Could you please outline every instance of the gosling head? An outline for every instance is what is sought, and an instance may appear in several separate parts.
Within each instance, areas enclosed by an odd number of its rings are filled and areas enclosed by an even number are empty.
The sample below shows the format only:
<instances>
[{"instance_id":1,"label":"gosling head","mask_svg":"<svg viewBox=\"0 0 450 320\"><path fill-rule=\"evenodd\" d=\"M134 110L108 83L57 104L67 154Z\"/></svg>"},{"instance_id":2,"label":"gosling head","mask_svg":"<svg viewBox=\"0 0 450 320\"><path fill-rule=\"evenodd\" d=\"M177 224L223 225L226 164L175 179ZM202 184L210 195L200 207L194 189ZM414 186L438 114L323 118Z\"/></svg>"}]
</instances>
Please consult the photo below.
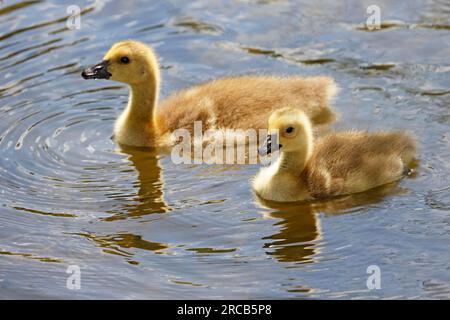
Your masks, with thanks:
<instances>
[{"instance_id":1,"label":"gosling head","mask_svg":"<svg viewBox=\"0 0 450 320\"><path fill-rule=\"evenodd\" d=\"M312 142L312 134L311 123L308 117L301 110L290 108L283 108L273 112L269 118L268 123L268 134L265 142L259 151L260 155L267 155L278 149L282 152L301 152L310 153Z\"/></svg>"},{"instance_id":2,"label":"gosling head","mask_svg":"<svg viewBox=\"0 0 450 320\"><path fill-rule=\"evenodd\" d=\"M109 50L104 57L102 62L92 67L85 69L82 73L83 79L109 79L131 85L136 85L147 82L153 79L157 81L159 77L159 70L156 57L152 49L145 44L137 41L129 40L116 43Z\"/></svg>"}]
</instances>

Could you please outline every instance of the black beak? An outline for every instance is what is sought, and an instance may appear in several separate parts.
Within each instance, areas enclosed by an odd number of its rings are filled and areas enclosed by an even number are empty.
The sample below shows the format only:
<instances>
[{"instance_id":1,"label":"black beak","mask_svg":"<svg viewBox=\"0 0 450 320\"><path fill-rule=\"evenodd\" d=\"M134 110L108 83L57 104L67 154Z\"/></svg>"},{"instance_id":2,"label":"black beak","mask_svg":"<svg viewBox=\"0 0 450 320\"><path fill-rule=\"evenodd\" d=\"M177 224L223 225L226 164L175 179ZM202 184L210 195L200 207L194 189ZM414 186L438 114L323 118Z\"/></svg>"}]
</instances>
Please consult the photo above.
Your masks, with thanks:
<instances>
[{"instance_id":1,"label":"black beak","mask_svg":"<svg viewBox=\"0 0 450 320\"><path fill-rule=\"evenodd\" d=\"M100 63L92 67L85 69L81 74L84 79L109 79L112 75L108 72L107 68L109 64L109 61L105 60Z\"/></svg>"},{"instance_id":2,"label":"black beak","mask_svg":"<svg viewBox=\"0 0 450 320\"><path fill-rule=\"evenodd\" d=\"M258 150L260 156L265 156L270 154L280 149L283 145L279 144L279 139L277 134L275 133L271 133L273 134L268 134L266 139L264 143Z\"/></svg>"}]
</instances>

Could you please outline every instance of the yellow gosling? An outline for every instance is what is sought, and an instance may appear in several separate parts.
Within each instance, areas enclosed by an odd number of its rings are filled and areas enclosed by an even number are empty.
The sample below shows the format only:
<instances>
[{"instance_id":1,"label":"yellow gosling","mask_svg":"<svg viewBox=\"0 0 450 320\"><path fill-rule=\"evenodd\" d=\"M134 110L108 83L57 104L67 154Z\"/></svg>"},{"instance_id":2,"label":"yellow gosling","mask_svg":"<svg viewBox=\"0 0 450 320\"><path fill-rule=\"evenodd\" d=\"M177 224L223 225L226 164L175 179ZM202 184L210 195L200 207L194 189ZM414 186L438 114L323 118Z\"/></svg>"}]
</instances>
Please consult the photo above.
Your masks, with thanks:
<instances>
[{"instance_id":1,"label":"yellow gosling","mask_svg":"<svg viewBox=\"0 0 450 320\"><path fill-rule=\"evenodd\" d=\"M314 125L326 124L335 121L336 115L330 107L330 102L337 92L337 88L332 77L314 77L304 78L296 76L283 77L261 76L244 76L224 78L208 82L173 94L158 105L158 97L160 82L159 65L154 51L144 43L130 40L114 44L104 57L102 62L83 71L82 76L86 79L108 79L128 84L131 88L128 105L115 123L114 134L116 141L122 144L134 146L166 146L171 144L170 133L179 128L192 129L193 121L203 121L203 130L212 129L266 129L268 116L274 110L288 104L304 111Z\"/></svg>"},{"instance_id":2,"label":"yellow gosling","mask_svg":"<svg viewBox=\"0 0 450 320\"><path fill-rule=\"evenodd\" d=\"M411 170L407 167L414 159L416 151L416 142L412 137L403 132L384 132L370 133L358 131L353 131L327 134L314 142L310 121L303 111L291 108L283 108L273 112L268 121L268 130L270 134L261 150L263 154L269 153L278 146L280 153L278 160L268 167L262 168L253 181L253 188L257 195L266 200L285 202L320 199L362 192L400 179Z\"/></svg>"}]
</instances>

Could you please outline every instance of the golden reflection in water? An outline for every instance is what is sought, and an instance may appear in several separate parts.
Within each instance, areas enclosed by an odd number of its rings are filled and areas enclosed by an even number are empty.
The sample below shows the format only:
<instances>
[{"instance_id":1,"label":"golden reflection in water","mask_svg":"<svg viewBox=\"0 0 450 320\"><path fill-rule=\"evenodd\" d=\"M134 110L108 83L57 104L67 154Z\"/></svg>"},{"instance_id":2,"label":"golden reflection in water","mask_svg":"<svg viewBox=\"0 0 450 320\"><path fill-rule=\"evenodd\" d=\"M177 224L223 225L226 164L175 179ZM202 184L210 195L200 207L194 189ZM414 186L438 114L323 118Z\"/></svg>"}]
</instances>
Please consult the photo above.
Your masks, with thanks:
<instances>
[{"instance_id":1,"label":"golden reflection in water","mask_svg":"<svg viewBox=\"0 0 450 320\"><path fill-rule=\"evenodd\" d=\"M274 211L268 212L262 212L264 216L279 220L273 224L278 229L277 233L261 238L264 240L270 240L264 246L267 250L267 254L274 257L281 262L309 263L314 262L315 257L319 250L318 245L323 236L319 214L334 215L357 212L366 206L375 204L381 201L388 195L406 193L406 189L398 188L396 182L362 193L345 196L324 201L307 202L299 203L278 203L264 200L256 197L257 203L263 207Z\"/></svg>"},{"instance_id":2,"label":"golden reflection in water","mask_svg":"<svg viewBox=\"0 0 450 320\"><path fill-rule=\"evenodd\" d=\"M130 258L134 255L132 252L125 250L126 249L133 248L145 250L152 251L156 253L161 253L161 251L169 247L167 244L145 240L141 236L128 233L123 233L104 235L97 235L90 233L78 233L77 235L87 238L99 247L103 248L102 251L106 253L117 255L125 257L126 261L131 264L137 265L139 262Z\"/></svg>"},{"instance_id":3,"label":"golden reflection in water","mask_svg":"<svg viewBox=\"0 0 450 320\"><path fill-rule=\"evenodd\" d=\"M163 153L155 149L134 148L123 146L119 146L119 151L128 155L128 159L131 163L129 173L132 174L137 174L136 186L138 190L133 200L120 206L119 210L114 211L110 217L100 219L104 221L115 221L130 218L135 218L150 214L168 212L169 208L164 199L163 187L164 183L159 162L159 156ZM165 249L169 248L168 244L150 241L143 239L142 236L130 233L120 232L122 233L110 234L77 233L77 235L88 239L93 242L96 246L101 247L103 252L116 255L123 256L128 263L135 265L140 263L133 259L134 253L130 249L140 249L160 253Z\"/></svg>"},{"instance_id":4,"label":"golden reflection in water","mask_svg":"<svg viewBox=\"0 0 450 320\"><path fill-rule=\"evenodd\" d=\"M125 204L120 208L119 212L115 212L109 217L102 219L105 221L114 221L134 217L134 218L153 213L164 213L170 210L164 199L164 195L163 190L164 184L161 167L159 163L159 156L162 152L155 149L133 148L124 146L120 146L120 152L127 154L132 166L137 172L137 183L138 191L135 197L131 203Z\"/></svg>"}]
</instances>

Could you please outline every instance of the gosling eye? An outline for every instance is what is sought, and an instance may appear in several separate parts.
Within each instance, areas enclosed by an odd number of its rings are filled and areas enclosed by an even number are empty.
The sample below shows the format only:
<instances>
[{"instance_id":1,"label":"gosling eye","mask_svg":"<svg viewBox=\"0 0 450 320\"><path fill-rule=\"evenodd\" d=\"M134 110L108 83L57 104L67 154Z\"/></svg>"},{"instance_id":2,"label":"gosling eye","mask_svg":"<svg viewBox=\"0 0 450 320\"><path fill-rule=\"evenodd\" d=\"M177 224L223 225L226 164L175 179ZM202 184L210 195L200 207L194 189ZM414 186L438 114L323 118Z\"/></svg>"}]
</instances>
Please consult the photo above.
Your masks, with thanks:
<instances>
[{"instance_id":1,"label":"gosling eye","mask_svg":"<svg viewBox=\"0 0 450 320\"><path fill-rule=\"evenodd\" d=\"M291 126L289 128L288 126L285 130L286 135L288 135L288 136L293 134L295 132L295 128Z\"/></svg>"},{"instance_id":2,"label":"gosling eye","mask_svg":"<svg viewBox=\"0 0 450 320\"><path fill-rule=\"evenodd\" d=\"M120 62L124 64L128 64L130 61L131 60L127 57L125 56L120 58Z\"/></svg>"}]
</instances>

